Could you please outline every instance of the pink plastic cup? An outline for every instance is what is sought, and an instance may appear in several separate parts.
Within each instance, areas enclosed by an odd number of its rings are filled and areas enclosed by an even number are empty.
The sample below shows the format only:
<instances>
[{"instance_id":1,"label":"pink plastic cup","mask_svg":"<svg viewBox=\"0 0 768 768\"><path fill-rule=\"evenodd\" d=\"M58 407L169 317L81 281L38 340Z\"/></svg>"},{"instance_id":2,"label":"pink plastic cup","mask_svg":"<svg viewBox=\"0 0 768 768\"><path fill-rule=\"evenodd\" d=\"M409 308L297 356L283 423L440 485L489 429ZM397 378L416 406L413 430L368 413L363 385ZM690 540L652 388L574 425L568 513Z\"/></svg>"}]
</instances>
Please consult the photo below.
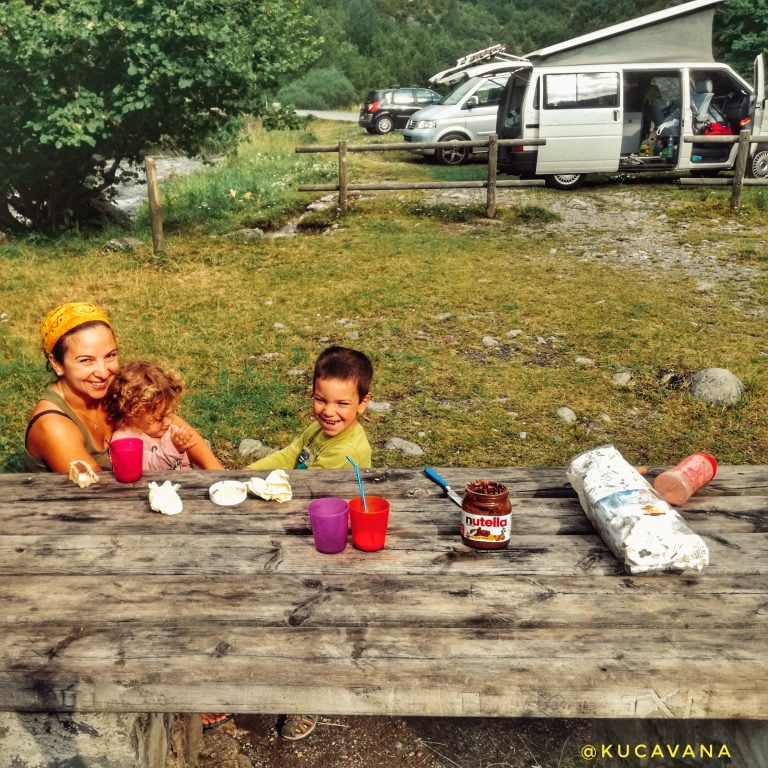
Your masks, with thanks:
<instances>
[{"instance_id":1,"label":"pink plastic cup","mask_svg":"<svg viewBox=\"0 0 768 768\"><path fill-rule=\"evenodd\" d=\"M346 500L333 497L323 497L311 501L308 505L309 518L316 549L322 553L333 554L343 551L347 544L347 538L349 527L349 506Z\"/></svg>"},{"instance_id":2,"label":"pink plastic cup","mask_svg":"<svg viewBox=\"0 0 768 768\"><path fill-rule=\"evenodd\" d=\"M365 511L362 498L358 497L352 498L349 503L353 545L360 550L369 551L376 551L382 549L385 545L390 507L390 503L384 498L372 496L366 496L367 512Z\"/></svg>"},{"instance_id":3,"label":"pink plastic cup","mask_svg":"<svg viewBox=\"0 0 768 768\"><path fill-rule=\"evenodd\" d=\"M130 483L138 481L142 476L143 452L143 441L139 438L130 437L115 440L110 443L109 450L115 477L119 482Z\"/></svg>"}]
</instances>

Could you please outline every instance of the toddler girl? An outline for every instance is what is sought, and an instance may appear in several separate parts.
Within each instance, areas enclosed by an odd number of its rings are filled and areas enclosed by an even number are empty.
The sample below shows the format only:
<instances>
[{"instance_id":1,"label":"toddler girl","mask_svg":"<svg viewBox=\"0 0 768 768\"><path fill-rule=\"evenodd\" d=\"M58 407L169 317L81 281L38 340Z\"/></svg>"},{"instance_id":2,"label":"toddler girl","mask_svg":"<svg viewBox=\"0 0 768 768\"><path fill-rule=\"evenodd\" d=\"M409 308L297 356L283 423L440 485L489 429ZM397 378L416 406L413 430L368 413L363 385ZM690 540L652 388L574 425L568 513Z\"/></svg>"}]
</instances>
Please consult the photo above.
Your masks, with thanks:
<instances>
[{"instance_id":1,"label":"toddler girl","mask_svg":"<svg viewBox=\"0 0 768 768\"><path fill-rule=\"evenodd\" d=\"M108 417L115 429L112 440L128 437L139 437L144 442L143 467L144 471L186 469L193 466L205 469L224 469L222 465L196 430L176 415L174 411L181 399L183 387L180 377L173 371L165 370L147 361L134 361L122 366L111 383L105 400Z\"/></svg>"}]
</instances>

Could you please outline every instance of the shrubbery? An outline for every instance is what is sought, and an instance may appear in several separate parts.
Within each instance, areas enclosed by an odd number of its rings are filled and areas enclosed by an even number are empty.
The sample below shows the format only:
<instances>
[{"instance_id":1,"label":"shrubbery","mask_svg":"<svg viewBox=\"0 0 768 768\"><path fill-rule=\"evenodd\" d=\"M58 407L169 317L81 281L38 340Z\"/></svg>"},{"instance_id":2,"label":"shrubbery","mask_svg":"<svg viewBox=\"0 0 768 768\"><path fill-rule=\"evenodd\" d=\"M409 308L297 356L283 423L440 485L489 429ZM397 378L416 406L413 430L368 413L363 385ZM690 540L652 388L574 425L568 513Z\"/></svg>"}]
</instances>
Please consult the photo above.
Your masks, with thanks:
<instances>
[{"instance_id":1,"label":"shrubbery","mask_svg":"<svg viewBox=\"0 0 768 768\"><path fill-rule=\"evenodd\" d=\"M0 227L8 229L40 228L50 230L79 225L104 211L103 192L114 182L120 159L139 160L149 146L161 146L194 155L212 137L236 137L241 114L258 112L266 92L274 91L282 77L304 70L314 56L302 0L260 0L258 7L240 0L186 0L182 3L169 3L165 0L136 0L120 3L109 0L16 0L0 3L0 121Z\"/></svg>"},{"instance_id":2,"label":"shrubbery","mask_svg":"<svg viewBox=\"0 0 768 768\"><path fill-rule=\"evenodd\" d=\"M282 103L305 109L325 109L346 106L355 103L358 99L355 89L349 79L338 69L333 67L310 70L306 75L282 88L277 95L277 99Z\"/></svg>"}]
</instances>

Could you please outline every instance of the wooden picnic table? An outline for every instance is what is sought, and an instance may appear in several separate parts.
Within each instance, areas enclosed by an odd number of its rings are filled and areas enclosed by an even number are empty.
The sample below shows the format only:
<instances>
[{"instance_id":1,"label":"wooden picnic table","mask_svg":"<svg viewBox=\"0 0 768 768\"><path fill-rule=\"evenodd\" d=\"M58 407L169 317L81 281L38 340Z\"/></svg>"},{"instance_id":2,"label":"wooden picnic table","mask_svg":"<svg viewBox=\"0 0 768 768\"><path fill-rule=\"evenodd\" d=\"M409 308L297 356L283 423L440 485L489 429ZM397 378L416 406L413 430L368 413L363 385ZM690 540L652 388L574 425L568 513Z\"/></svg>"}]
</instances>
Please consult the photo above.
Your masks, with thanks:
<instances>
[{"instance_id":1,"label":"wooden picnic table","mask_svg":"<svg viewBox=\"0 0 768 768\"><path fill-rule=\"evenodd\" d=\"M386 549L372 554L348 548L335 556L315 552L305 511L308 499L330 495L350 498L358 494L352 470L291 471L294 500L281 504L252 498L233 508L214 506L206 489L219 478L244 479L256 473L245 471L152 474L133 485L120 485L108 473L92 488L79 489L60 474L0 474L0 711L56 712L229 712L612 718L768 718L768 513L768 466L725 466L681 511L691 527L706 539L711 563L702 573L630 576L593 531L561 469L437 468L460 494L467 481L483 477L508 483L514 510L511 546L502 551L479 551L463 546L458 533L459 509L418 469L373 469L363 472L367 494L388 497L392 506ZM174 518L149 511L146 487L148 479L179 481L185 511Z\"/></svg>"}]
</instances>

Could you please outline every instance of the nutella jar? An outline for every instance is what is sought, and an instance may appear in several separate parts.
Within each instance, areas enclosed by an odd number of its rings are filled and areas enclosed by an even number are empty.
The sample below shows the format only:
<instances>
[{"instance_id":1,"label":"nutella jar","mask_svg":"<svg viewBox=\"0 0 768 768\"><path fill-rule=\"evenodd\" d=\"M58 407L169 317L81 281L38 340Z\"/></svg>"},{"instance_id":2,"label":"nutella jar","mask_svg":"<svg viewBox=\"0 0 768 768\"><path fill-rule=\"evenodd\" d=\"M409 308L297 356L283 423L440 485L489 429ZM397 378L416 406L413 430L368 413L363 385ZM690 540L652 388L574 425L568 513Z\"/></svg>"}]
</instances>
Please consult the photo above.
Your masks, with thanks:
<instances>
[{"instance_id":1,"label":"nutella jar","mask_svg":"<svg viewBox=\"0 0 768 768\"><path fill-rule=\"evenodd\" d=\"M461 533L463 544L478 549L501 549L507 547L510 539L511 517L511 508L508 489L505 485L494 481L484 480L471 481L466 487L462 503Z\"/></svg>"}]
</instances>

